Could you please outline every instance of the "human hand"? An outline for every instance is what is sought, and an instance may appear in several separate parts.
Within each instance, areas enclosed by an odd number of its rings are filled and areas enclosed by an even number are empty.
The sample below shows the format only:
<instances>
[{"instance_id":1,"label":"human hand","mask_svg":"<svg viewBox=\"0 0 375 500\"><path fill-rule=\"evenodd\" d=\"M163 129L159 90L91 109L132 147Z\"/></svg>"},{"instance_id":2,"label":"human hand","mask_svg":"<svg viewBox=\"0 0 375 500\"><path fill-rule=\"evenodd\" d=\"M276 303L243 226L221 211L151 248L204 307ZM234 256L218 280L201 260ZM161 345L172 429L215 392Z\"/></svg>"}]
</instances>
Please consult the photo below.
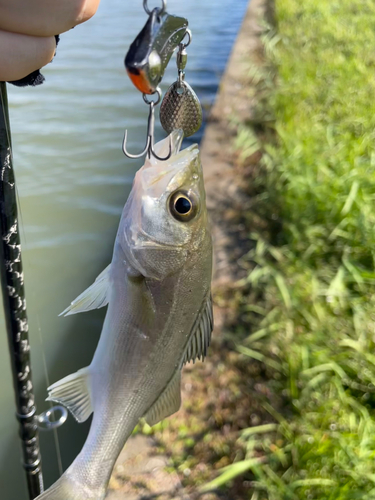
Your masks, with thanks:
<instances>
[{"instance_id":1,"label":"human hand","mask_svg":"<svg viewBox=\"0 0 375 500\"><path fill-rule=\"evenodd\" d=\"M0 81L9 81L18 80L49 63L52 59L56 48L55 35L65 32L73 27L90 19L95 13L101 0L0 0Z\"/></svg>"}]
</instances>

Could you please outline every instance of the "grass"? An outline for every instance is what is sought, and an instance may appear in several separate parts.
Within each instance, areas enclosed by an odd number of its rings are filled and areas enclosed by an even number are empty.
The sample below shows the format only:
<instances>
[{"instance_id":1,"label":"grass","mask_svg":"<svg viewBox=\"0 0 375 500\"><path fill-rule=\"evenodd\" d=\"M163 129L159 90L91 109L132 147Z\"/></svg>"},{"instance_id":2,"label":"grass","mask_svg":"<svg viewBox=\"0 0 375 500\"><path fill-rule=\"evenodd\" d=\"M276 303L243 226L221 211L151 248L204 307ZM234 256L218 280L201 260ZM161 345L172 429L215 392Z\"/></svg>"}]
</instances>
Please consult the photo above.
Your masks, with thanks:
<instances>
[{"instance_id":1,"label":"grass","mask_svg":"<svg viewBox=\"0 0 375 500\"><path fill-rule=\"evenodd\" d=\"M273 423L243 430L240 440L247 450L244 457L222 471L222 475L207 485L205 490L219 487L247 471L252 473L250 499L255 500L284 500L305 499L334 500L375 499L375 112L375 3L371 0L276 0L276 30L270 29L264 34L266 64L256 72L262 94L260 114L267 118L241 127L237 138L238 158L243 167L257 172L249 179L249 193L252 198L251 208L245 215L245 221L256 248L243 258L242 265L248 267L248 277L238 284L243 296L237 305L239 322L235 330L243 339L238 349L244 358L264 363L270 376L268 384L272 394L283 397L283 405L274 405L274 397L263 398L263 407L273 416ZM263 155L260 169L252 164L254 153L261 148Z\"/></svg>"},{"instance_id":2,"label":"grass","mask_svg":"<svg viewBox=\"0 0 375 500\"><path fill-rule=\"evenodd\" d=\"M260 364L249 363L241 358L240 354L230 350L216 339L210 350L210 355L205 362L187 366L184 370L183 379L183 407L174 416L163 421L151 428L146 425L141 428L143 433L152 434L161 453L170 456L169 464L172 471L177 471L184 486L184 494L196 498L197 489L213 480L221 470L234 462L241 463L240 467L248 467L247 462L243 462L246 455L246 443L237 439L239 434L255 421L261 421L257 415L263 410L254 397L254 385L263 383ZM249 489L246 479L251 479L251 473L234 477L232 468L223 479L226 483L224 497L222 491L209 493L199 496L199 500L245 500ZM161 496L159 500L176 499L176 494L165 497Z\"/></svg>"}]
</instances>

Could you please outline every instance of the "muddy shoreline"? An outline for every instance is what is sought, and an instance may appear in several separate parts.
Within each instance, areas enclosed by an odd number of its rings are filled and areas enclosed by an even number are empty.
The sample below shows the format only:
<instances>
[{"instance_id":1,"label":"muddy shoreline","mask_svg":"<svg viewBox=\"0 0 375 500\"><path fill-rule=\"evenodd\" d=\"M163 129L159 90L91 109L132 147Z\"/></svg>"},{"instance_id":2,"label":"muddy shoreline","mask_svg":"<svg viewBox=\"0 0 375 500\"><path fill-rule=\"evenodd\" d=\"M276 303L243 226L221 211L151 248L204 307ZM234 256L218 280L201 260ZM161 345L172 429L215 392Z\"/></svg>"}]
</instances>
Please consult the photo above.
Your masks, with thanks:
<instances>
[{"instance_id":1,"label":"muddy shoreline","mask_svg":"<svg viewBox=\"0 0 375 500\"><path fill-rule=\"evenodd\" d=\"M209 118L201 148L202 162L204 168L207 203L211 219L214 242L214 278L213 282L215 327L212 348L207 362L185 367L182 379L184 404L180 412L166 422L166 426L149 435L137 434L130 439L116 463L107 496L107 500L132 500L161 499L187 500L197 498L192 483L212 479L212 471L229 464L231 457L214 453L212 445L208 446L207 458L203 459L204 453L195 463L193 459L185 462L193 464L194 469L173 463L173 454L178 453L177 442L180 428L194 428L191 440L203 439L208 432L204 425L205 419L209 419L216 400L221 399L216 411L229 423L223 427L228 435L225 446L232 442L235 454L241 453L241 449L234 446L240 428L251 424L255 409L251 406L251 400L236 392L236 386L245 393L249 388L241 385L241 379L251 375L241 371L234 360L230 362L232 354L223 347L225 330L228 321L232 321L227 303L219 298L231 291L235 282L242 277L244 272L237 262L248 249L249 241L239 215L246 205L246 196L242 188L244 180L237 161L235 141L240 125L251 120L256 99L256 94L249 70L262 60L262 46L260 38L264 30L263 22L266 18L267 0L251 0L221 83L219 92ZM220 497L229 500L241 499L241 487L238 493ZM214 500L219 498L214 492L199 497L205 500ZM230 416L234 407L240 408L234 423ZM213 458L214 464L210 469L204 461ZM226 388L233 386L233 393L225 394ZM205 411L199 409L200 401L205 405ZM200 450L193 447L190 453ZM191 476L190 484L187 480Z\"/></svg>"}]
</instances>

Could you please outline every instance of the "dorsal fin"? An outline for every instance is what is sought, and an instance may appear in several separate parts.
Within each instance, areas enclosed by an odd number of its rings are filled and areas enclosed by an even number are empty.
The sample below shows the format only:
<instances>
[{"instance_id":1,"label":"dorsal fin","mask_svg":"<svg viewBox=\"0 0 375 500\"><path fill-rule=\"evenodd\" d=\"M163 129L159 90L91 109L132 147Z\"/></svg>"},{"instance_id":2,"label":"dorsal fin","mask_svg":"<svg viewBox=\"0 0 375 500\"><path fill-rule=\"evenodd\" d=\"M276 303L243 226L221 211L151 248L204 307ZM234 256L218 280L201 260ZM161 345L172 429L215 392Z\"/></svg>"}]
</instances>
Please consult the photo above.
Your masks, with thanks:
<instances>
[{"instance_id":1,"label":"dorsal fin","mask_svg":"<svg viewBox=\"0 0 375 500\"><path fill-rule=\"evenodd\" d=\"M100 308L108 304L109 297L108 296L110 265L108 265L98 276L93 284L89 287L76 298L59 316L66 316L76 314L78 313Z\"/></svg>"},{"instance_id":2,"label":"dorsal fin","mask_svg":"<svg viewBox=\"0 0 375 500\"><path fill-rule=\"evenodd\" d=\"M181 372L178 368L165 389L156 401L147 412L144 417L147 423L152 426L167 417L178 411L181 404L181 390L180 386L181 378Z\"/></svg>"},{"instance_id":3,"label":"dorsal fin","mask_svg":"<svg viewBox=\"0 0 375 500\"><path fill-rule=\"evenodd\" d=\"M181 366L191 361L195 362L197 358L203 361L206 356L208 347L210 343L213 326L212 295L210 294L206 300L200 312L194 325L192 333L184 354Z\"/></svg>"}]
</instances>

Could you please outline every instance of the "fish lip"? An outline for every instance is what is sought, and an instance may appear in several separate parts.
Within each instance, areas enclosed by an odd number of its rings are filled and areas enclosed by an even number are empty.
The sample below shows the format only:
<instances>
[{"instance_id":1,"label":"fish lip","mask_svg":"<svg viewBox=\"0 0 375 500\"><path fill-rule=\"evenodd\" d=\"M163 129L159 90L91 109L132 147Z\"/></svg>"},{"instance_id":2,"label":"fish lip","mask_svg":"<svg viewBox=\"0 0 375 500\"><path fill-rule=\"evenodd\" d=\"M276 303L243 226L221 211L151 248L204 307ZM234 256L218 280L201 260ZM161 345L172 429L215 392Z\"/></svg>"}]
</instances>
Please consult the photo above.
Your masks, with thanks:
<instances>
[{"instance_id":1,"label":"fish lip","mask_svg":"<svg viewBox=\"0 0 375 500\"><path fill-rule=\"evenodd\" d=\"M137 173L142 179L142 173L154 167L155 174L152 179L148 179L146 184L142 182L143 188L145 192L151 187L156 184L168 174L175 174L173 177L177 176L180 172L185 171L189 172L191 169L194 161L200 153L198 144L195 143L180 151L180 149L183 138L183 133L181 130L181 134L177 136L174 146L176 150L170 158L171 161L166 168L165 164L169 160L163 162L152 160L146 163ZM179 162L181 156L182 159L184 155L188 155L185 161ZM178 129L171 134L176 132L180 132Z\"/></svg>"},{"instance_id":2,"label":"fish lip","mask_svg":"<svg viewBox=\"0 0 375 500\"><path fill-rule=\"evenodd\" d=\"M171 132L167 137L155 144L154 149L156 153L160 156L164 156L161 146L162 142L164 144L168 139L171 146L171 157L164 162L159 160L152 155L149 161L145 163L141 170L149 168L150 166L154 166L159 164L162 165L170 160L173 160L175 156L179 155L182 152L192 147L190 146L184 150L181 150L184 134L183 130L180 128ZM167 153L167 151L164 152Z\"/></svg>"},{"instance_id":3,"label":"fish lip","mask_svg":"<svg viewBox=\"0 0 375 500\"><path fill-rule=\"evenodd\" d=\"M201 168L197 169L197 160L199 157L199 149L197 144L193 144L188 147L174 154L169 161L162 162L150 160L146 161L145 165L137 172L136 177L135 186L136 192L135 196L140 204L141 199L164 200L168 203L167 199L181 186L187 182L192 185L199 185L199 179L202 175ZM182 133L175 131L176 133L172 138L174 148L178 149L182 140ZM167 143L164 142L164 149Z\"/></svg>"}]
</instances>

